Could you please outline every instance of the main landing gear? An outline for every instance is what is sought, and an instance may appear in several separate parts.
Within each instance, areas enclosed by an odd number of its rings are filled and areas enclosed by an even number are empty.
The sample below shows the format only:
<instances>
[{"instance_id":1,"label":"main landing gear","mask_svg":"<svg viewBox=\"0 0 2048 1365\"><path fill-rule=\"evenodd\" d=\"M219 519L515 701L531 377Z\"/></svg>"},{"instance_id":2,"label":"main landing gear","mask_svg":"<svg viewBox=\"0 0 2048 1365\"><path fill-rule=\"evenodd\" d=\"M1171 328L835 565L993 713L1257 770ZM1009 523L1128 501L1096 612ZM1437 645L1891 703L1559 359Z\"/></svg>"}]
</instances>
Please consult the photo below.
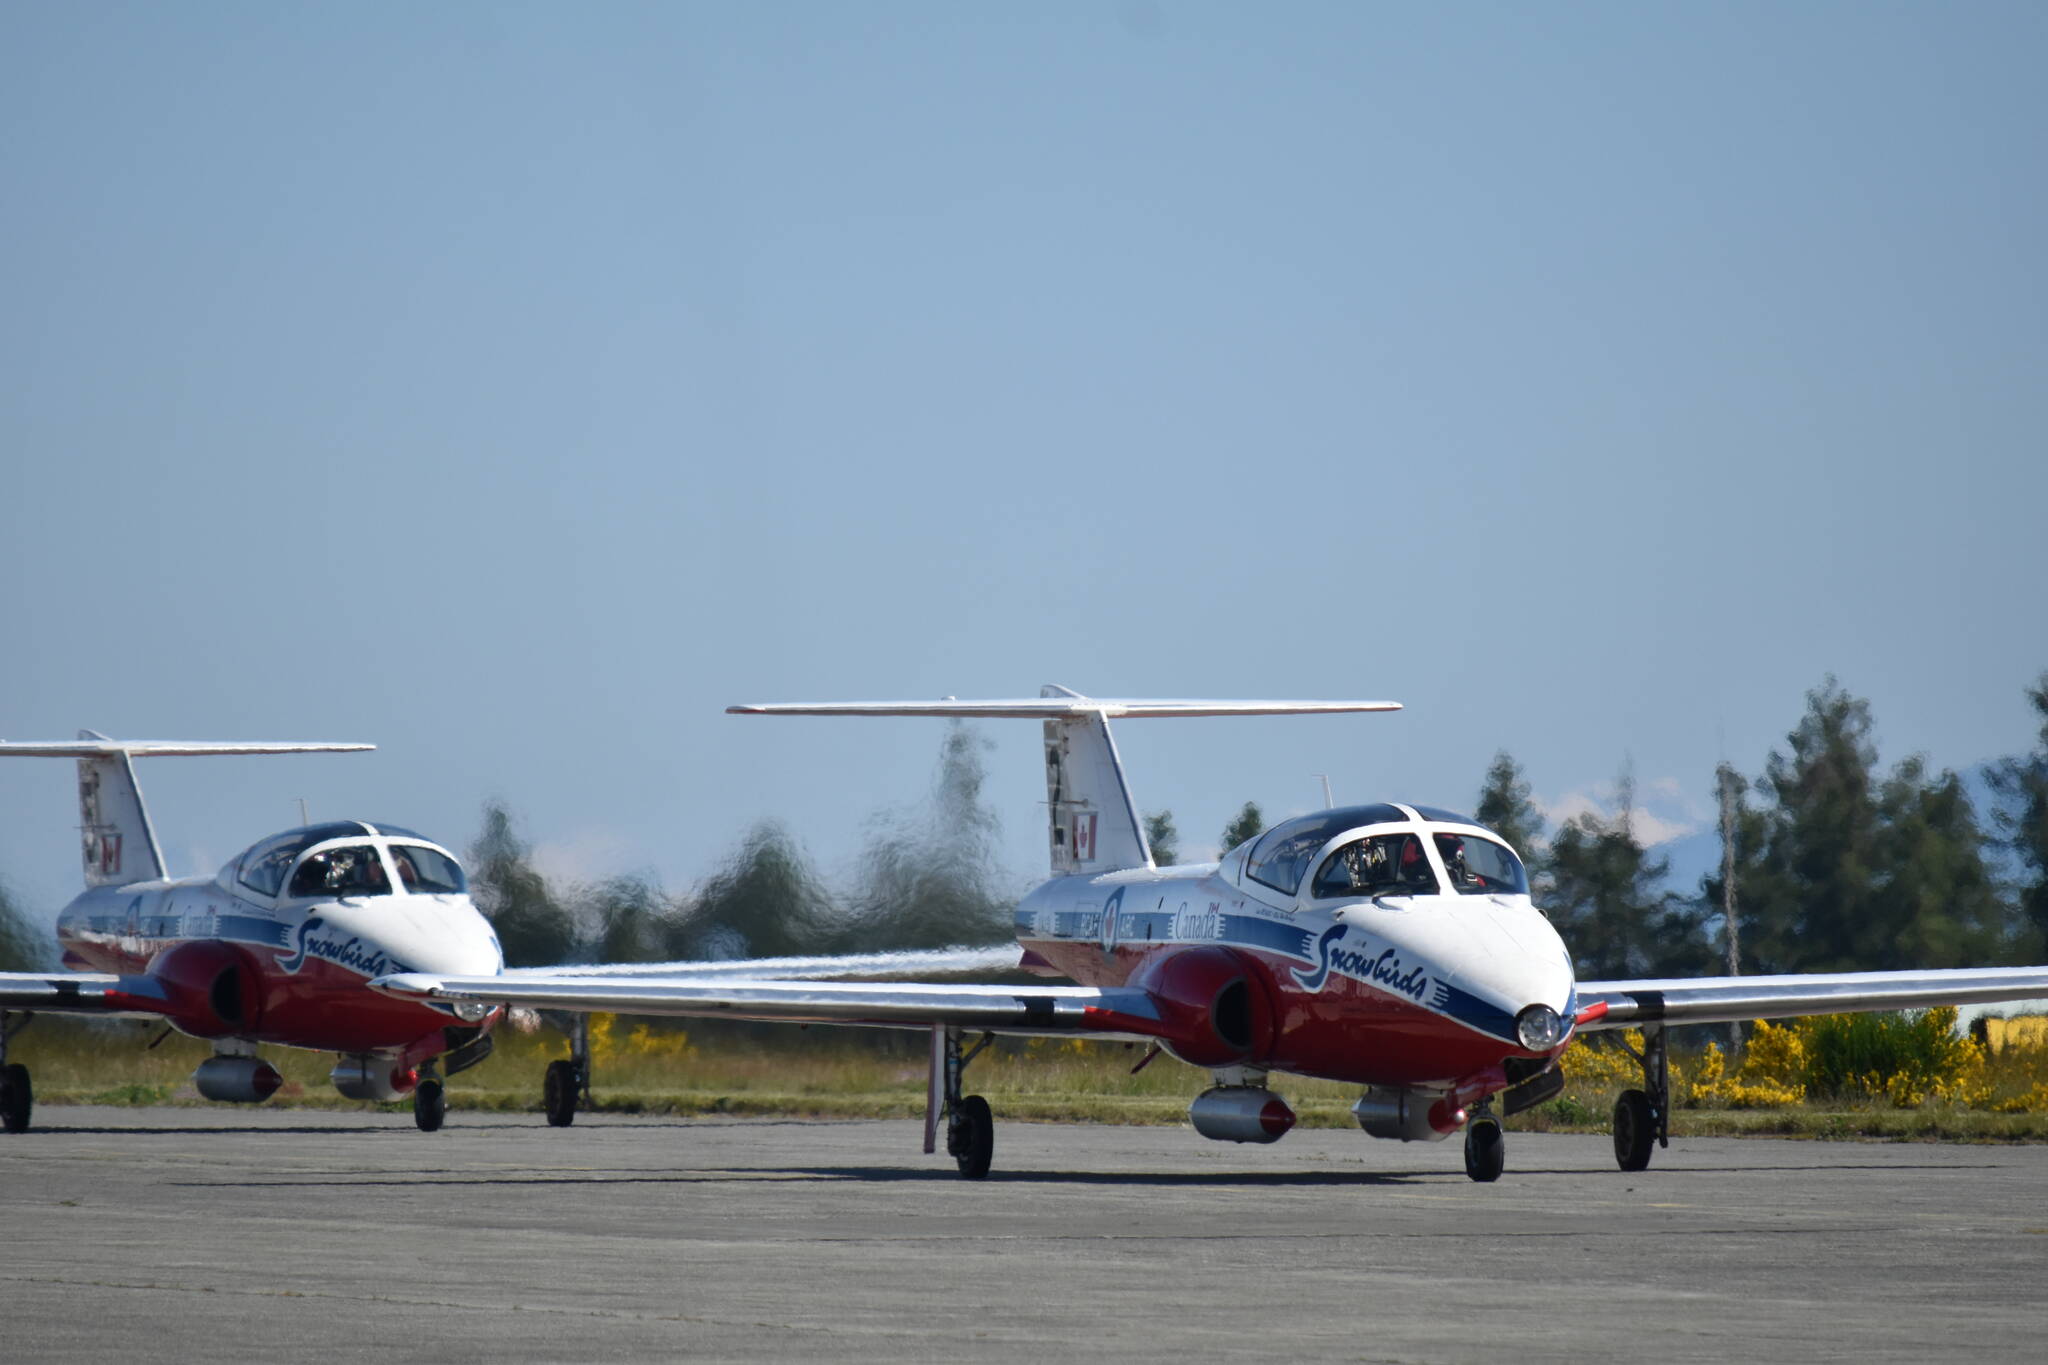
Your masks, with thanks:
<instances>
[{"instance_id":1,"label":"main landing gear","mask_svg":"<svg viewBox=\"0 0 2048 1365\"><path fill-rule=\"evenodd\" d=\"M545 1071L543 1089L543 1108L549 1125L566 1128L572 1124L580 1102L588 1103L590 1067L588 1033L589 1015L578 1014L571 1028L572 1055L569 1059L550 1062Z\"/></svg>"},{"instance_id":2,"label":"main landing gear","mask_svg":"<svg viewBox=\"0 0 2048 1365\"><path fill-rule=\"evenodd\" d=\"M962 1096L962 1075L967 1065L993 1041L993 1034L984 1033L978 1042L963 1053L959 1028L935 1024L932 1031L932 1051L927 1114L925 1152L934 1151L937 1122L941 1115L945 1118L947 1152L955 1158L962 1179L980 1180L989 1173L993 1150L993 1122L989 1104L979 1095Z\"/></svg>"},{"instance_id":3,"label":"main landing gear","mask_svg":"<svg viewBox=\"0 0 2048 1365\"><path fill-rule=\"evenodd\" d=\"M1625 1090L1619 1097L1613 1112L1613 1143L1619 1169L1632 1172L1646 1170L1650 1163L1653 1146L1668 1147L1669 1082L1666 1031L1662 1023L1643 1026L1644 1048L1639 1054L1623 1040L1620 1045L1641 1064L1645 1088Z\"/></svg>"},{"instance_id":4,"label":"main landing gear","mask_svg":"<svg viewBox=\"0 0 2048 1365\"><path fill-rule=\"evenodd\" d=\"M33 1017L29 1012L13 1015L0 1011L0 1128L9 1133L22 1133L29 1129L33 1103L33 1096L29 1070L25 1065L6 1063L8 1041L26 1027Z\"/></svg>"}]
</instances>

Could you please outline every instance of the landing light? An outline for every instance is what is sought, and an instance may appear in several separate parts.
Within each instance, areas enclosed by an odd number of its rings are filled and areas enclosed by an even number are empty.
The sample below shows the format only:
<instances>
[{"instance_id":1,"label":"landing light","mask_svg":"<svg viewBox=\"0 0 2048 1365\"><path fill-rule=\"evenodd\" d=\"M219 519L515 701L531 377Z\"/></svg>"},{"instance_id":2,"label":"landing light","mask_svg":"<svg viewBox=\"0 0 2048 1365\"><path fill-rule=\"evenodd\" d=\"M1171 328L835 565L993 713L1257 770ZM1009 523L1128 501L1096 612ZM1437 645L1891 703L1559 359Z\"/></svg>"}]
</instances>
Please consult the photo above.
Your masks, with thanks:
<instances>
[{"instance_id":1,"label":"landing light","mask_svg":"<svg viewBox=\"0 0 2048 1365\"><path fill-rule=\"evenodd\" d=\"M1517 1033L1522 1046L1529 1051L1542 1052L1556 1046L1564 1032L1563 1022L1558 1013L1546 1005L1538 1004L1526 1008L1517 1017Z\"/></svg>"},{"instance_id":2,"label":"landing light","mask_svg":"<svg viewBox=\"0 0 2048 1365\"><path fill-rule=\"evenodd\" d=\"M489 1002L464 1000L452 1002L451 1007L455 1015L464 1022L473 1023L481 1021L490 1011L492 1007Z\"/></svg>"}]
</instances>

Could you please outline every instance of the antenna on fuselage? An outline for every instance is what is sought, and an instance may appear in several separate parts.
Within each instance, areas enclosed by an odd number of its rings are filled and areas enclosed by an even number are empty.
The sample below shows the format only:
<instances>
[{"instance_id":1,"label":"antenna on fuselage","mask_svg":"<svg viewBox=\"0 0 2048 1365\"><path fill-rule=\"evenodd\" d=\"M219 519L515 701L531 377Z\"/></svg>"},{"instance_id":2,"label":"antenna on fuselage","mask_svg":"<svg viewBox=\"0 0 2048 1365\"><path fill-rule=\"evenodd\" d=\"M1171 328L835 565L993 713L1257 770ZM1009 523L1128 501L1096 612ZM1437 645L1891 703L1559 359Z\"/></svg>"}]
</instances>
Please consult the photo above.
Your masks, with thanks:
<instances>
[{"instance_id":1,"label":"antenna on fuselage","mask_svg":"<svg viewBox=\"0 0 2048 1365\"><path fill-rule=\"evenodd\" d=\"M1335 805L1329 775L1320 773L1312 775L1318 778L1321 782L1325 809L1334 809Z\"/></svg>"},{"instance_id":2,"label":"antenna on fuselage","mask_svg":"<svg viewBox=\"0 0 2048 1365\"><path fill-rule=\"evenodd\" d=\"M297 801L301 818L301 828L310 827L306 797L299 797Z\"/></svg>"}]
</instances>

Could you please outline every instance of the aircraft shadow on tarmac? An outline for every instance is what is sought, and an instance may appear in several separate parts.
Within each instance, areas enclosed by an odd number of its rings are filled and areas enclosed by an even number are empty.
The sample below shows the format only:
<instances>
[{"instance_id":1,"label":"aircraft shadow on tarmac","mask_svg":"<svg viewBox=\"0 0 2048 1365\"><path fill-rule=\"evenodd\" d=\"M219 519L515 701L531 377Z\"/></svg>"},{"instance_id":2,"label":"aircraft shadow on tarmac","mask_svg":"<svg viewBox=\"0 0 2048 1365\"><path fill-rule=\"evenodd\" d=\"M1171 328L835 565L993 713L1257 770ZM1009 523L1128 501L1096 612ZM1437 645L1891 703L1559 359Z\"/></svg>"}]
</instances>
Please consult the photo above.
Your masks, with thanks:
<instances>
[{"instance_id":1,"label":"aircraft shadow on tarmac","mask_svg":"<svg viewBox=\"0 0 2048 1365\"><path fill-rule=\"evenodd\" d=\"M285 1136L355 1135L385 1133L398 1134L402 1130L389 1126L210 1126L149 1127L83 1126L64 1126L39 1122L30 1133L10 1136L9 1143L21 1142L24 1138L47 1137L112 1136L146 1138L170 1137Z\"/></svg>"},{"instance_id":2,"label":"aircraft shadow on tarmac","mask_svg":"<svg viewBox=\"0 0 2048 1365\"><path fill-rule=\"evenodd\" d=\"M695 1168L670 1172L644 1171L550 1173L545 1171L477 1173L441 1170L394 1174L344 1172L279 1174L276 1178L212 1179L166 1182L181 1186L213 1188L318 1187L358 1188L443 1186L496 1187L532 1186L683 1185L810 1182L960 1184L952 1171L889 1167L836 1166L828 1167ZM1357 1170L1207 1173L1182 1172L1020 1171L993 1173L983 1182L990 1185L1043 1184L1077 1186L1177 1188L1268 1188L1396 1187L1443 1184L1453 1176L1462 1184L1463 1172L1390 1172ZM1856 1163L1825 1167L1835 1171L1966 1171L1992 1168L1993 1162L1969 1166ZM1734 1175L1772 1173L1811 1173L1817 1168L1797 1166L1692 1167L1665 1175ZM1627 1173L1576 1169L1517 1171L1517 1177L1621 1177Z\"/></svg>"},{"instance_id":3,"label":"aircraft shadow on tarmac","mask_svg":"<svg viewBox=\"0 0 2048 1365\"><path fill-rule=\"evenodd\" d=\"M954 1172L939 1169L840 1167L695 1168L670 1172L579 1172L557 1174L541 1171L468 1174L451 1171L423 1171L409 1174L335 1173L327 1176L296 1172L274 1178L189 1180L166 1183L184 1186L218 1188L339 1186L353 1187L596 1185L826 1182L963 1184ZM1055 1184L1111 1186L1288 1188L1435 1183L1439 1172L1389 1173L1359 1170L1319 1172L1166 1173L1079 1171L1014 1171L991 1174L982 1184Z\"/></svg>"}]
</instances>

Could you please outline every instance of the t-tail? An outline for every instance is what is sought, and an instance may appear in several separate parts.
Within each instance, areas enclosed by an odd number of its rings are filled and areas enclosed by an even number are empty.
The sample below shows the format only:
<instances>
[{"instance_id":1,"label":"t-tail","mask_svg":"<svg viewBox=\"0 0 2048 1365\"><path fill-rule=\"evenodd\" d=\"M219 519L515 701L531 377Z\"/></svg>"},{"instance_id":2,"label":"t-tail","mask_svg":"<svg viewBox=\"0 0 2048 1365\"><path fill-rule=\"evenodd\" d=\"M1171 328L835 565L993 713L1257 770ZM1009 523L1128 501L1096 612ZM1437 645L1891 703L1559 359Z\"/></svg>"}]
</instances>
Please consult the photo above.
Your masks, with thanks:
<instances>
[{"instance_id":1,"label":"t-tail","mask_svg":"<svg viewBox=\"0 0 2048 1365\"><path fill-rule=\"evenodd\" d=\"M1400 703L1388 701L1228 701L1089 698L1060 685L1046 685L1038 699L980 701L803 703L732 706L727 711L736 714L855 716L932 716L962 718L1040 719L1044 722L1050 861L1053 875L1092 874L1153 866L1151 851L1108 724L1110 718L1204 717L1390 711L1400 709Z\"/></svg>"},{"instance_id":2,"label":"t-tail","mask_svg":"<svg viewBox=\"0 0 2048 1365\"><path fill-rule=\"evenodd\" d=\"M75 742L0 742L0 757L77 758L83 873L87 887L122 885L165 878L169 874L131 764L134 757L231 755L366 751L376 747L370 744L306 742L276 743L120 741L83 729Z\"/></svg>"}]
</instances>

